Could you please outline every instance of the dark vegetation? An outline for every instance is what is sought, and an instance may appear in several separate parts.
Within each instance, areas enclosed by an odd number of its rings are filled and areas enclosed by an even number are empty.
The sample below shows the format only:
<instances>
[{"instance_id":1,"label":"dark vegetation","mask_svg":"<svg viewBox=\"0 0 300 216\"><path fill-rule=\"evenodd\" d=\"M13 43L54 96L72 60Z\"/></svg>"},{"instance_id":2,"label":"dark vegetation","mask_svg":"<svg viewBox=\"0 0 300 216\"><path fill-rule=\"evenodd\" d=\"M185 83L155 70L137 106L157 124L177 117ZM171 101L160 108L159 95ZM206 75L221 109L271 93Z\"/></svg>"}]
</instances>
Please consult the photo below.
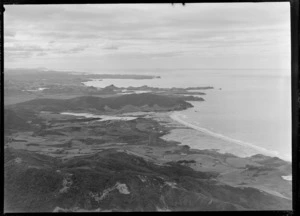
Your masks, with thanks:
<instances>
[{"instance_id":1,"label":"dark vegetation","mask_svg":"<svg viewBox=\"0 0 300 216\"><path fill-rule=\"evenodd\" d=\"M88 138L84 138L82 139L77 139L80 141L86 144L86 145L90 145L97 144L97 145L106 143L107 142L103 139L98 139Z\"/></svg>"},{"instance_id":2,"label":"dark vegetation","mask_svg":"<svg viewBox=\"0 0 300 216\"><path fill-rule=\"evenodd\" d=\"M35 117L35 115L34 113L27 110L23 110L22 112L18 112L18 114L16 111L9 109L4 109L4 121L5 127L4 129L6 133L10 131L10 130L19 131L24 131L31 130L32 128L31 124L28 123L28 120L29 121Z\"/></svg>"},{"instance_id":3,"label":"dark vegetation","mask_svg":"<svg viewBox=\"0 0 300 216\"><path fill-rule=\"evenodd\" d=\"M255 155L249 158L252 160L256 162L265 166L267 166L271 168L275 168L286 164L287 163L283 160L277 157L272 157L259 154Z\"/></svg>"},{"instance_id":4,"label":"dark vegetation","mask_svg":"<svg viewBox=\"0 0 300 216\"><path fill-rule=\"evenodd\" d=\"M182 164L192 164L197 162L194 160L178 160L177 163Z\"/></svg>"},{"instance_id":5,"label":"dark vegetation","mask_svg":"<svg viewBox=\"0 0 300 216\"><path fill-rule=\"evenodd\" d=\"M151 111L159 111L160 108L170 110L180 110L192 107L192 105L183 100L183 99L165 96L145 93L146 94L137 94L125 95L114 97L102 98L98 97L86 96L69 99L36 99L17 104L9 107L16 108L20 108L28 110L60 112L67 111L95 110L105 112L109 109L118 110L128 105L140 108L142 111L144 106L147 106L151 108Z\"/></svg>"},{"instance_id":6,"label":"dark vegetation","mask_svg":"<svg viewBox=\"0 0 300 216\"><path fill-rule=\"evenodd\" d=\"M161 166L155 164L142 158L113 150L108 150L95 154L71 159L63 162L54 158L25 151L6 149L5 156L5 198L4 203L7 210L17 212L45 212L52 211L57 207L71 210L75 207L88 210L96 209L122 211L154 211L158 209L179 210L210 210L214 211L229 210L246 210L290 209L290 203L283 199L264 193L252 188L236 188L218 183L215 179L216 174L208 172L197 172L188 167L175 163L171 163ZM95 199L92 194L100 197L106 189L113 187L118 182L127 185L129 194L123 194L116 190L112 190L100 200ZM62 193L64 178L68 183L68 188ZM21 163L15 162L16 158L21 158Z\"/></svg>"}]
</instances>

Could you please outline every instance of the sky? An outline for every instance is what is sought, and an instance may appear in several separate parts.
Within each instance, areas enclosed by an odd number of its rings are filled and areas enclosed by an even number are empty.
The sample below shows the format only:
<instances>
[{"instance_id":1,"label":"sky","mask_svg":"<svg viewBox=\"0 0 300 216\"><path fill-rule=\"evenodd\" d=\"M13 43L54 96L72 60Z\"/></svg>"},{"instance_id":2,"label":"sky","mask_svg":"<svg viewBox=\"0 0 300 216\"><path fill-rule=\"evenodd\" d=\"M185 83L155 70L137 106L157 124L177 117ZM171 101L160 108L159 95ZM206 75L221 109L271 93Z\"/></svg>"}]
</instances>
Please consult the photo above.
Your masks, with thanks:
<instances>
[{"instance_id":1,"label":"sky","mask_svg":"<svg viewBox=\"0 0 300 216\"><path fill-rule=\"evenodd\" d=\"M73 5L5 5L4 22L4 68L44 68L56 70L79 71L100 71L104 69L116 69L129 70L142 68L148 70L160 68L165 69L195 68L228 69L290 69L290 8L288 2L283 3L235 3L185 4L185 7L181 4L157 4Z\"/></svg>"}]
</instances>

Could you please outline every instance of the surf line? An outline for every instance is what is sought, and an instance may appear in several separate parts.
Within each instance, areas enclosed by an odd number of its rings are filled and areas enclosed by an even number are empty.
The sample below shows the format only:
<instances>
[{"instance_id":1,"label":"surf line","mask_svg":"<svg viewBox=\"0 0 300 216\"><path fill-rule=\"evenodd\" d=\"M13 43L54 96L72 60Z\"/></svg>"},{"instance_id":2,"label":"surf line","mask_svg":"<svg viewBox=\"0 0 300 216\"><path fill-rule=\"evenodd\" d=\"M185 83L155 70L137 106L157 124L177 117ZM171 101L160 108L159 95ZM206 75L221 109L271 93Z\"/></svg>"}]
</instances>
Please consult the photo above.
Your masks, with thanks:
<instances>
[{"instance_id":1,"label":"surf line","mask_svg":"<svg viewBox=\"0 0 300 216\"><path fill-rule=\"evenodd\" d=\"M228 137L221 134L216 133L205 128L200 127L185 121L181 117L185 116L177 112L174 112L170 114L171 119L172 119L186 126L194 129L201 132L209 135L213 137L218 138L222 140L231 142L245 147L249 147L261 152L270 156L277 156L278 158L278 152L274 151L271 151L266 149L252 144Z\"/></svg>"}]
</instances>

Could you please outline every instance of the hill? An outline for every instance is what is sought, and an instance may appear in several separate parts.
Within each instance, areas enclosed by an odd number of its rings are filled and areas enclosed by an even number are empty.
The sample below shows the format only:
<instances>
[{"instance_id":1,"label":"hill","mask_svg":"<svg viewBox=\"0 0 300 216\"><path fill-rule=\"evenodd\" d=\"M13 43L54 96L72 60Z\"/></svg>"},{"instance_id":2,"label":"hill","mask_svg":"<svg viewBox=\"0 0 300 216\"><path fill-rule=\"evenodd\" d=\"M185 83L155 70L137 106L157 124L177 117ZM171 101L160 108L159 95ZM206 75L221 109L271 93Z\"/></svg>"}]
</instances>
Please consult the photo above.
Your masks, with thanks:
<instances>
[{"instance_id":1,"label":"hill","mask_svg":"<svg viewBox=\"0 0 300 216\"><path fill-rule=\"evenodd\" d=\"M65 161L27 151L5 149L5 198L4 202L6 211L11 212L41 212L64 211L103 211L107 210L120 211L153 211L160 210L183 211L187 209L191 211L216 211L239 210L278 210L291 209L289 201L252 188L238 188L229 186L216 181L214 173L195 171L188 167L173 162L163 165L157 165L140 157L114 149L106 150L92 155L76 157Z\"/></svg>"},{"instance_id":2,"label":"hill","mask_svg":"<svg viewBox=\"0 0 300 216\"><path fill-rule=\"evenodd\" d=\"M193 106L181 98L159 95L147 93L142 94L134 94L111 97L104 98L98 97L89 96L85 96L68 99L36 99L17 104L9 107L16 108L27 109L37 111L52 111L52 112L93 110L104 112L117 111L127 106L132 106L136 108L141 111L161 111L182 110ZM130 110L126 109L127 113Z\"/></svg>"},{"instance_id":3,"label":"hill","mask_svg":"<svg viewBox=\"0 0 300 216\"><path fill-rule=\"evenodd\" d=\"M29 112L19 112L17 113L16 111L9 109L4 109L4 122L5 126L4 128L5 132L7 132L12 129L18 131L30 130L31 128L31 126L28 122L30 117L34 115L33 114Z\"/></svg>"}]
</instances>

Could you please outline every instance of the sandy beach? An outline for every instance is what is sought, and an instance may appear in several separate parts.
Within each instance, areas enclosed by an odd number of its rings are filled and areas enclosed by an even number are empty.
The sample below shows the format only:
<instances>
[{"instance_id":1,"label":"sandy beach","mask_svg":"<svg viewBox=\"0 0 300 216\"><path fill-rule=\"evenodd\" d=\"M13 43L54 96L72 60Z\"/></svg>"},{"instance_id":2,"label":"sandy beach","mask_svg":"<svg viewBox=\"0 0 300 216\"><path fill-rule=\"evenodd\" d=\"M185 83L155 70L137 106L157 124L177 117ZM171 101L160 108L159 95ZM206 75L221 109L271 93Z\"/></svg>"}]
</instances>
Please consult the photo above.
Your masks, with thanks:
<instances>
[{"instance_id":1,"label":"sandy beach","mask_svg":"<svg viewBox=\"0 0 300 216\"><path fill-rule=\"evenodd\" d=\"M191 148L203 150L204 149L215 149L222 153L230 153L240 157L248 157L257 154L263 154L269 156L278 156L277 152L274 152L254 145L250 143L243 142L211 131L188 122L184 120L184 115L179 112L172 112L167 116L171 119L181 125L188 127L183 129L175 129L171 131L171 133L163 137L166 140L172 140L176 141L181 142L182 145L187 145L191 147Z\"/></svg>"}]
</instances>

